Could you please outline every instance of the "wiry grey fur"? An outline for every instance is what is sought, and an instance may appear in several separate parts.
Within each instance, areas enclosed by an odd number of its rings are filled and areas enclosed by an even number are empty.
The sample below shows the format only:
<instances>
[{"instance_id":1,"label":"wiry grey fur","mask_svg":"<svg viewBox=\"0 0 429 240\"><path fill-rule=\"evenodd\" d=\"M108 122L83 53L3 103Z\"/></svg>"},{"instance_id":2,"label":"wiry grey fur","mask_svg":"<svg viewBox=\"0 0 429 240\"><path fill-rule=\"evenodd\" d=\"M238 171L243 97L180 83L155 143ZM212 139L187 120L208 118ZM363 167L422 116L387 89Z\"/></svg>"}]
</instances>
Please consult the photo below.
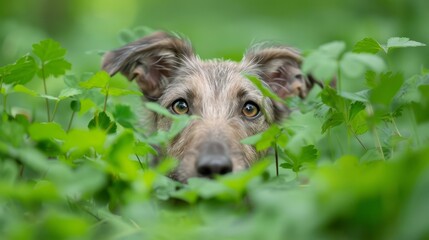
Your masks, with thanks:
<instances>
[{"instance_id":1,"label":"wiry grey fur","mask_svg":"<svg viewBox=\"0 0 429 240\"><path fill-rule=\"evenodd\" d=\"M257 76L279 96L285 98L298 95L303 98L316 81L303 75L300 70L301 58L297 51L283 46L256 47L250 49L241 62L236 62L225 60L214 60L204 61L195 55L189 42L163 32L158 32L106 54L103 63L103 69L112 75L120 71L124 75L131 80L136 80L147 100L156 102L168 109L172 110L172 104L178 99L184 99L189 105L189 114L201 116L192 122L172 141L166 153L177 158L180 163L176 170L171 173L172 178L185 182L188 178L200 176L195 168L197 159L207 144L216 143L223 149L222 154L227 155L232 163L232 171L238 171L247 168L261 156L253 147L239 143L242 139L266 130L273 122L281 120L288 111L283 105L263 96L261 92L247 79L248 75ZM242 110L245 103L250 101L256 103L264 113L250 119L243 115ZM171 124L171 119L152 113L153 125L155 129L168 129Z\"/></svg>"}]
</instances>

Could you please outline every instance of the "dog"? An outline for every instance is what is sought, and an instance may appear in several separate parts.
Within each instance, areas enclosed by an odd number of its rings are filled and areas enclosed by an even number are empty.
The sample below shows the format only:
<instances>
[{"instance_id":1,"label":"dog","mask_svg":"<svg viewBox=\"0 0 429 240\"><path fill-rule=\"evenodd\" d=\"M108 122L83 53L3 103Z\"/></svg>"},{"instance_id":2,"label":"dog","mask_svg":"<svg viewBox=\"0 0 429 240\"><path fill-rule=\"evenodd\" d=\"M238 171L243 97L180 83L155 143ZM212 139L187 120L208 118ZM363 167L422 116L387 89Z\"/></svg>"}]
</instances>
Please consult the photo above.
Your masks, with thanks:
<instances>
[{"instance_id":1,"label":"dog","mask_svg":"<svg viewBox=\"0 0 429 240\"><path fill-rule=\"evenodd\" d=\"M189 41L175 35L164 32L157 32L105 54L101 68L112 76L119 72L129 79L136 81L146 101L156 102L174 114L199 115L187 125L181 133L172 140L167 149L167 154L179 160L178 166L170 174L171 178L183 182L192 177L201 177L212 178L217 175L221 175L246 169L261 157L263 153L257 152L254 147L239 143L242 139L264 131L272 124L280 121L290 112L283 104L263 96L260 90L249 80L247 76L254 76L260 79L263 84L283 99L295 96L304 98L312 87L319 82L304 74L300 69L302 59L298 51L285 46L259 45L250 48L240 62L219 59L211 60L202 60L195 53ZM151 120L155 130L159 129L168 130L173 120L156 113L152 113Z\"/></svg>"}]
</instances>

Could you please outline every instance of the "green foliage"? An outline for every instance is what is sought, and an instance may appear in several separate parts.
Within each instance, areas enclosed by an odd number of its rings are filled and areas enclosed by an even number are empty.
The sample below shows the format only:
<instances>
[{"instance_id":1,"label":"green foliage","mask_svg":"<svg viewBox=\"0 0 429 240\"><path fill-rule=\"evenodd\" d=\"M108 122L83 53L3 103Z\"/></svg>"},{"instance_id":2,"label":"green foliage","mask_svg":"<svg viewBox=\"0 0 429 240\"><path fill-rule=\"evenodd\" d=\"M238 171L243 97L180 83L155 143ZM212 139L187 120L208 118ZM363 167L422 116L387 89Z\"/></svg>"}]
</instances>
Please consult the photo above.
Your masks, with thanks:
<instances>
[{"instance_id":1,"label":"green foliage","mask_svg":"<svg viewBox=\"0 0 429 240\"><path fill-rule=\"evenodd\" d=\"M59 43L54 41L51 39L41 41L40 43L33 45L33 54L37 56L40 60L40 64L38 73L43 79L50 76L54 76L56 77L64 75L66 71L71 69L71 64L63 58L65 57L66 51L65 49L61 47Z\"/></svg>"},{"instance_id":2,"label":"green foliage","mask_svg":"<svg viewBox=\"0 0 429 240\"><path fill-rule=\"evenodd\" d=\"M383 51L386 53L393 49L398 48L417 47L426 46L425 44L415 41L408 39L410 38L400 37L393 37L389 39L388 38L387 44L381 44L375 40L371 38L365 38L357 43L354 47L353 51L358 53L362 53L363 52L375 54L379 52L379 51Z\"/></svg>"},{"instance_id":3,"label":"green foliage","mask_svg":"<svg viewBox=\"0 0 429 240\"><path fill-rule=\"evenodd\" d=\"M328 82L332 80L338 70L338 59L346 47L344 42L331 42L333 43L328 43L321 46L316 50L310 53L306 58L302 66L302 70L306 73L311 73L318 79Z\"/></svg>"},{"instance_id":4,"label":"green foliage","mask_svg":"<svg viewBox=\"0 0 429 240\"><path fill-rule=\"evenodd\" d=\"M0 68L0 76L1 82L8 84L24 84L32 80L37 70L37 66L35 61L33 57L29 56L24 56L19 59L13 64L7 65Z\"/></svg>"},{"instance_id":5,"label":"green foliage","mask_svg":"<svg viewBox=\"0 0 429 240\"><path fill-rule=\"evenodd\" d=\"M45 40L32 46L33 51L13 63L0 68L0 81L2 100L0 123L0 233L4 239L282 239L286 238L297 239L424 239L429 237L429 225L426 218L429 182L429 144L429 73L424 71L408 78L385 63L385 55L375 55L381 52L388 54L395 48L415 47L424 45L406 38L390 38L385 46L370 38L366 38L354 45L353 52L347 51L344 42L335 42L324 45L306 55L303 65L304 71L329 83L335 78L338 85L313 91L308 99L292 107L298 108L285 122L271 125L266 131L242 140L243 144L253 145L257 151L267 153L267 157L258 161L248 170L219 177L213 180L192 178L185 184L176 182L164 176L178 164L174 159L160 155L155 149L165 147L191 121L198 121L198 117L173 114L156 103L143 103L145 109L173 119L170 129L149 134L138 127L137 111L125 103L140 101L140 94L124 81L120 85L103 72L77 77L73 75L63 76L72 67L65 59L66 50L53 40ZM19 98L45 99L48 109L38 108L34 112L47 110L48 120L42 120L33 113L18 111L14 102L5 100L12 94ZM64 89L57 95L51 96L25 84L37 78L46 83L47 79L64 80ZM291 106L293 102L280 99L256 77L247 77L266 97ZM349 79L360 82L367 87L356 91L342 90L341 83ZM129 41L144 32L122 33L122 41ZM66 104L61 118L54 119L60 104ZM150 161L154 155L161 161L157 166L151 166ZM277 177L272 167L277 164L281 167ZM55 104L52 112L49 108L49 104Z\"/></svg>"}]
</instances>

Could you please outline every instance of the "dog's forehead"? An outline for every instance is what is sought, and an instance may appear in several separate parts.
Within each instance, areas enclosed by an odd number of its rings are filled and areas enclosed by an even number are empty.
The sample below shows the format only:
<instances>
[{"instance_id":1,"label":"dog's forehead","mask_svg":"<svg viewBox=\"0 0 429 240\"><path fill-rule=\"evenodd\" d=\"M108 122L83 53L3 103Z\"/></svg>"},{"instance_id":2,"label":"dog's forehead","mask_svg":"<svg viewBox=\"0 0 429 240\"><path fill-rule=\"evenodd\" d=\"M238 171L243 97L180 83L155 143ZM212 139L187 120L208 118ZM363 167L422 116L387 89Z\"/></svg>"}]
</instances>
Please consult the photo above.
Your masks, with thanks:
<instances>
[{"instance_id":1,"label":"dog's forehead","mask_svg":"<svg viewBox=\"0 0 429 240\"><path fill-rule=\"evenodd\" d=\"M161 104L166 105L179 98L191 99L190 98L200 101L212 101L221 102L236 101L238 95L253 95L256 97L262 95L253 84L247 79L246 74L247 70L245 66L240 63L231 61L215 60L203 61L199 60L187 61L178 71L176 75L170 84L169 83L161 99Z\"/></svg>"},{"instance_id":2,"label":"dog's forehead","mask_svg":"<svg viewBox=\"0 0 429 240\"><path fill-rule=\"evenodd\" d=\"M224 94L233 94L242 90L251 91L256 89L246 77L246 68L240 63L231 61L217 60L210 60L208 61L195 61L185 65L185 70L187 77L183 81L195 91L210 94L208 93L213 93L215 97Z\"/></svg>"}]
</instances>

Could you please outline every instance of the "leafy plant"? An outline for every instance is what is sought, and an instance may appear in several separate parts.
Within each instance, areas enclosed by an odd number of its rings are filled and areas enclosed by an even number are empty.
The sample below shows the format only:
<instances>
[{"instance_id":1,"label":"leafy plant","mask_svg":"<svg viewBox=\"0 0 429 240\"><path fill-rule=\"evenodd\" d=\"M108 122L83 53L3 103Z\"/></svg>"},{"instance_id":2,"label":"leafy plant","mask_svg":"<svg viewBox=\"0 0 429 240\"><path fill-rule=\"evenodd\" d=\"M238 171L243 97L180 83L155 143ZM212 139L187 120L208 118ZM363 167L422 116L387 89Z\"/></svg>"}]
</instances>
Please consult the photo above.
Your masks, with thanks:
<instances>
[{"instance_id":1,"label":"leafy plant","mask_svg":"<svg viewBox=\"0 0 429 240\"><path fill-rule=\"evenodd\" d=\"M45 40L33 45L32 51L15 62L0 68L0 85L2 100L0 124L0 234L5 239L275 239L353 238L424 239L429 237L429 226L426 220L429 180L429 144L429 72L425 70L409 78L386 64L385 57L394 49L425 45L406 38L390 38L385 45L366 37L348 51L344 42L328 43L306 54L302 70L327 83L323 89L316 89L305 102L279 99L255 77L247 76L264 95L296 109L284 123L272 125L267 131L242 140L243 144L254 145L256 150L267 152L267 157L254 164L249 170L216 178L215 180L191 179L185 185L164 177L176 164L176 160L166 157L156 166L150 166L150 159L157 154L155 147L165 147L194 117L174 115L157 104L147 103L142 104L147 111L154 111L172 119L173 123L169 130L149 133L136 126L138 118L133 108L120 98L127 97L133 102L140 102L140 95L133 84L118 78L123 83L117 85L105 71L79 77L69 72L71 65L66 59L66 50L53 40ZM47 118L42 122L30 111L16 110L14 103L6 100L10 94L44 100L46 107L37 106L34 112L46 111ZM63 90L57 95L48 95L49 81L63 81ZM121 39L126 42L150 30L137 28L134 32L123 32ZM343 86L351 79L362 83L362 89L351 90ZM28 86L31 81L41 81L44 87L43 94ZM55 118L62 105L67 118ZM34 107L33 102L25 101L29 108Z\"/></svg>"}]
</instances>

